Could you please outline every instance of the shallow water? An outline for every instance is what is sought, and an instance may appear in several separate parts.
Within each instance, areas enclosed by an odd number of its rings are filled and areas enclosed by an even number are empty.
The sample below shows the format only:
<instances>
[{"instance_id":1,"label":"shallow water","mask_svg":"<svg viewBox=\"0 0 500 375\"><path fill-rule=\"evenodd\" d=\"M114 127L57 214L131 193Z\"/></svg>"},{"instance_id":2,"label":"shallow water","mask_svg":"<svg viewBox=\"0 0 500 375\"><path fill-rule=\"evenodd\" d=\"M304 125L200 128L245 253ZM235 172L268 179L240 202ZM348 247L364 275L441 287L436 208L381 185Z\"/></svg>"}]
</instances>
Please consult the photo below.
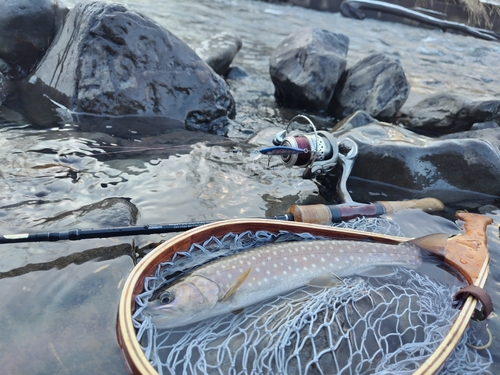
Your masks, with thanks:
<instances>
[{"instance_id":1,"label":"shallow water","mask_svg":"<svg viewBox=\"0 0 500 375\"><path fill-rule=\"evenodd\" d=\"M227 138L191 133L176 132L157 137L144 137L131 133L126 139L101 131L91 131L64 123L45 129L34 127L19 114L0 106L0 229L4 234L41 230L44 219L111 197L129 198L139 211L138 224L253 217L283 213L289 205L323 202L313 182L301 180L301 170L284 168L276 160L272 169L266 169L267 158L253 160L249 154L257 148L270 145L272 137L297 111L278 109L273 96L273 87L268 74L268 59L274 47L289 33L302 27L314 26L344 33L350 37L348 65L372 52L383 52L400 60L413 89L408 103L416 102L425 93L444 91L460 93L472 97L498 95L500 77L492 67L497 66L500 53L500 44L442 32L371 20L358 21L344 18L337 14L323 13L300 8L245 0L223 1L185 1L138 0L123 2L154 19L193 47L218 32L231 29L242 37L243 47L233 63L246 71L248 77L228 81L237 105L237 114ZM125 373L114 335L115 318L122 280L133 266L136 247L143 247L169 236L152 235L132 238L99 239L73 242L9 245L0 245L0 291L3 302L0 307L4 333L0 339L0 366L5 374ZM452 222L437 216L415 214L396 218L405 236L418 236L442 229L447 231L456 230ZM490 250L492 254L491 273L487 288L494 300L500 301L498 284L500 280L498 225L500 212L491 215L497 221L489 230ZM496 314L490 322L494 335L500 334L500 322ZM117 246L108 254L95 248Z\"/></svg>"}]
</instances>

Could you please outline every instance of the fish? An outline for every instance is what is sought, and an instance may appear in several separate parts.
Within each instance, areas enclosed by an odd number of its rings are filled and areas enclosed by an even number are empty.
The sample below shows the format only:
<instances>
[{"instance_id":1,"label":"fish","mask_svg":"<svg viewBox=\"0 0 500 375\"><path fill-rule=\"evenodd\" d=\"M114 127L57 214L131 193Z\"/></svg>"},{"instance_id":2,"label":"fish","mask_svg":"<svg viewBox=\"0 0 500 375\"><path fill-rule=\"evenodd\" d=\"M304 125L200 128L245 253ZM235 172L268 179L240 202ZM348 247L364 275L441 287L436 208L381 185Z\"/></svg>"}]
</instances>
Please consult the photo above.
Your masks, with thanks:
<instances>
[{"instance_id":1,"label":"fish","mask_svg":"<svg viewBox=\"0 0 500 375\"><path fill-rule=\"evenodd\" d=\"M158 328L174 328L194 323L230 312L236 313L249 306L305 286L332 287L343 277L364 273L378 266L398 266L416 270L422 263L422 249L439 248L447 236L438 234L426 236L394 245L362 241L344 240L316 240L281 242L260 246L221 258L200 266L168 285L144 308L142 315L150 316L153 324Z\"/></svg>"}]
</instances>

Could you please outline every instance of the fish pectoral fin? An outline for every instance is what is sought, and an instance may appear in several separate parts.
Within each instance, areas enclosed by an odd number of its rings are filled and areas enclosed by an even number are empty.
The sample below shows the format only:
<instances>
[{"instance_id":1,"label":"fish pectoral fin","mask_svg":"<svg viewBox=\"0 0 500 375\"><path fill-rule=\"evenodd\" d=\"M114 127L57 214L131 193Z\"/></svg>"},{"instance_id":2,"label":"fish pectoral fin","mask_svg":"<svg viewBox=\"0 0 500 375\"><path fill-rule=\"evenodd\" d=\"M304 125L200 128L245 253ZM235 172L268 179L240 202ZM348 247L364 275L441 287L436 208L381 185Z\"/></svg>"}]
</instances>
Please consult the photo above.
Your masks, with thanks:
<instances>
[{"instance_id":1,"label":"fish pectoral fin","mask_svg":"<svg viewBox=\"0 0 500 375\"><path fill-rule=\"evenodd\" d=\"M446 243L450 236L449 234L441 233L436 233L438 234L433 234L413 239L408 242L413 244L421 249L442 257L444 257L445 253L445 249Z\"/></svg>"},{"instance_id":2,"label":"fish pectoral fin","mask_svg":"<svg viewBox=\"0 0 500 375\"><path fill-rule=\"evenodd\" d=\"M252 268L251 266L250 268L242 273L238 278L227 290L221 299L221 301L225 301L229 299L241 286L248 277L251 272Z\"/></svg>"},{"instance_id":3,"label":"fish pectoral fin","mask_svg":"<svg viewBox=\"0 0 500 375\"><path fill-rule=\"evenodd\" d=\"M238 315L243 313L244 312L244 308L242 307L243 308L239 308L232 310L231 309L231 313L235 314L233 315Z\"/></svg>"},{"instance_id":4,"label":"fish pectoral fin","mask_svg":"<svg viewBox=\"0 0 500 375\"><path fill-rule=\"evenodd\" d=\"M306 283L306 285L319 288L330 288L335 287L344 282L343 281L340 277L339 277L333 274L334 273L330 273L328 274L322 275L314 278L310 280Z\"/></svg>"}]
</instances>

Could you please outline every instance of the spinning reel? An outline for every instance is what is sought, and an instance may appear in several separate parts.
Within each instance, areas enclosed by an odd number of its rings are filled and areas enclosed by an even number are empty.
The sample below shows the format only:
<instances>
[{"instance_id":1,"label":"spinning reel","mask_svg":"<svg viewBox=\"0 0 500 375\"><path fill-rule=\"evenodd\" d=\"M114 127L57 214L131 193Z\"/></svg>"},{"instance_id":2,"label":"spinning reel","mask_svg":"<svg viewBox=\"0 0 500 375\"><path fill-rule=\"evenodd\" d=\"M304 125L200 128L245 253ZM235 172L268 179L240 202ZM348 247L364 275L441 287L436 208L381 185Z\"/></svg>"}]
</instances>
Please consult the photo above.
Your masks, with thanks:
<instances>
[{"instance_id":1,"label":"spinning reel","mask_svg":"<svg viewBox=\"0 0 500 375\"><path fill-rule=\"evenodd\" d=\"M337 164L339 157L344 164L344 175L348 176L352 167L353 160L357 153L357 147L356 143L349 139L344 139L339 143L335 137L330 133L326 131L318 131L312 121L307 117L303 115L297 115L291 119L286 128L286 129L276 134L273 140L274 147L270 147L260 150L260 153L268 155L279 155L286 167L298 167L305 168L302 177L305 179L312 179L322 174L325 174L333 169ZM302 119L308 122L314 132L306 133L295 130L289 132L289 128L297 119Z\"/></svg>"}]
</instances>

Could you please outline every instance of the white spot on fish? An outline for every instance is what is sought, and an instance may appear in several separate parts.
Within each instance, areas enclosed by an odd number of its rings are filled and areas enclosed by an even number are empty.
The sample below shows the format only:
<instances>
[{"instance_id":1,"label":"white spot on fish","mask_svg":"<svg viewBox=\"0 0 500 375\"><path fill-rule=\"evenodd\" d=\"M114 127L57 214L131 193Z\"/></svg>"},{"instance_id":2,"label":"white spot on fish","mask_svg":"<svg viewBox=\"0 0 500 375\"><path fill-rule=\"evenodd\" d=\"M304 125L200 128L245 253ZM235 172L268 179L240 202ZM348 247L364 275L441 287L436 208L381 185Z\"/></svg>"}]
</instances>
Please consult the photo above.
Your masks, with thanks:
<instances>
[{"instance_id":1,"label":"white spot on fish","mask_svg":"<svg viewBox=\"0 0 500 375\"><path fill-rule=\"evenodd\" d=\"M249 287L253 286L253 284L254 283L250 282L248 284Z\"/></svg>"},{"instance_id":2,"label":"white spot on fish","mask_svg":"<svg viewBox=\"0 0 500 375\"><path fill-rule=\"evenodd\" d=\"M273 265L274 268L277 268L277 264L275 262Z\"/></svg>"},{"instance_id":3,"label":"white spot on fish","mask_svg":"<svg viewBox=\"0 0 500 375\"><path fill-rule=\"evenodd\" d=\"M260 272L260 268L258 267L255 268L256 272Z\"/></svg>"},{"instance_id":4,"label":"white spot on fish","mask_svg":"<svg viewBox=\"0 0 500 375\"><path fill-rule=\"evenodd\" d=\"M313 263L312 266L314 268L316 268L316 264Z\"/></svg>"},{"instance_id":5,"label":"white spot on fish","mask_svg":"<svg viewBox=\"0 0 500 375\"><path fill-rule=\"evenodd\" d=\"M298 262L298 261L295 257L294 260L293 258L294 262Z\"/></svg>"},{"instance_id":6,"label":"white spot on fish","mask_svg":"<svg viewBox=\"0 0 500 375\"><path fill-rule=\"evenodd\" d=\"M268 274L272 273L268 270L266 270L266 274L270 275Z\"/></svg>"},{"instance_id":7,"label":"white spot on fish","mask_svg":"<svg viewBox=\"0 0 500 375\"><path fill-rule=\"evenodd\" d=\"M283 274L286 275L287 273L287 271L283 271Z\"/></svg>"},{"instance_id":8,"label":"white spot on fish","mask_svg":"<svg viewBox=\"0 0 500 375\"><path fill-rule=\"evenodd\" d=\"M261 280L260 282L259 280L258 285L261 286L262 284Z\"/></svg>"},{"instance_id":9,"label":"white spot on fish","mask_svg":"<svg viewBox=\"0 0 500 375\"><path fill-rule=\"evenodd\" d=\"M277 276L273 276L273 279L276 280L277 278Z\"/></svg>"},{"instance_id":10,"label":"white spot on fish","mask_svg":"<svg viewBox=\"0 0 500 375\"><path fill-rule=\"evenodd\" d=\"M325 258L323 257L321 257L321 261L324 262L325 260Z\"/></svg>"},{"instance_id":11,"label":"white spot on fish","mask_svg":"<svg viewBox=\"0 0 500 375\"><path fill-rule=\"evenodd\" d=\"M264 282L268 283L266 282L268 282L268 278L264 278Z\"/></svg>"},{"instance_id":12,"label":"white spot on fish","mask_svg":"<svg viewBox=\"0 0 500 375\"><path fill-rule=\"evenodd\" d=\"M239 264L243 264L243 260L239 260Z\"/></svg>"},{"instance_id":13,"label":"white spot on fish","mask_svg":"<svg viewBox=\"0 0 500 375\"><path fill-rule=\"evenodd\" d=\"M304 256L302 259L305 261L307 260L307 257Z\"/></svg>"},{"instance_id":14,"label":"white spot on fish","mask_svg":"<svg viewBox=\"0 0 500 375\"><path fill-rule=\"evenodd\" d=\"M232 278L232 274L230 273L228 273L227 276L230 280Z\"/></svg>"},{"instance_id":15,"label":"white spot on fish","mask_svg":"<svg viewBox=\"0 0 500 375\"><path fill-rule=\"evenodd\" d=\"M306 250L304 246L299 247L303 250Z\"/></svg>"},{"instance_id":16,"label":"white spot on fish","mask_svg":"<svg viewBox=\"0 0 500 375\"><path fill-rule=\"evenodd\" d=\"M254 256L253 255L251 259L253 260L256 260L256 257Z\"/></svg>"},{"instance_id":17,"label":"white spot on fish","mask_svg":"<svg viewBox=\"0 0 500 375\"><path fill-rule=\"evenodd\" d=\"M335 261L338 262L340 261L339 257L335 257Z\"/></svg>"},{"instance_id":18,"label":"white spot on fish","mask_svg":"<svg viewBox=\"0 0 500 375\"><path fill-rule=\"evenodd\" d=\"M290 270L292 270L292 267L290 266L287 268Z\"/></svg>"},{"instance_id":19,"label":"white spot on fish","mask_svg":"<svg viewBox=\"0 0 500 375\"><path fill-rule=\"evenodd\" d=\"M351 255L350 258L352 260L354 260L354 256Z\"/></svg>"}]
</instances>

